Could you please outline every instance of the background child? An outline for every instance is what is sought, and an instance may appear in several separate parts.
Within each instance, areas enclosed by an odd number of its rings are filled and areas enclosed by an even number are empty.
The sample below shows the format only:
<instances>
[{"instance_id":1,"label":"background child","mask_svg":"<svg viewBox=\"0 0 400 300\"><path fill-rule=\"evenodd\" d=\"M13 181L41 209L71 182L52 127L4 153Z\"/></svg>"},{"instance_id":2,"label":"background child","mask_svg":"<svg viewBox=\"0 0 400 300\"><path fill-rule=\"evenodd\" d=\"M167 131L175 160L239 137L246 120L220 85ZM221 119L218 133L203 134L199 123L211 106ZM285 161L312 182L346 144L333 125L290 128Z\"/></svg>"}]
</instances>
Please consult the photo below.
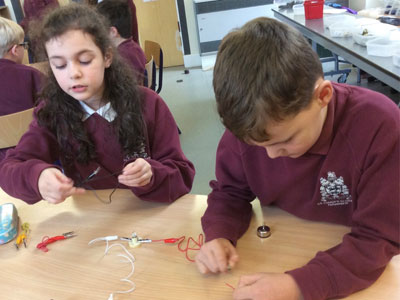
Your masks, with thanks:
<instances>
[{"instance_id":1,"label":"background child","mask_svg":"<svg viewBox=\"0 0 400 300\"><path fill-rule=\"evenodd\" d=\"M137 20L136 7L134 3L134 0L126 0L126 1L129 6L131 13L131 25L132 31L131 29L132 34L132 38L137 44L141 44L139 42L138 21ZM95 5L105 0L84 0L84 3L86 3L89 5Z\"/></svg>"},{"instance_id":2,"label":"background child","mask_svg":"<svg viewBox=\"0 0 400 300\"><path fill-rule=\"evenodd\" d=\"M23 3L24 17L20 23L24 30L26 34L26 40L33 44L33 40L29 39L29 32L30 26L32 22L36 22L41 20L47 11L55 8L59 6L58 0L24 0ZM29 50L29 62L32 63L39 57L35 57L34 51L33 51L35 47L31 47Z\"/></svg>"},{"instance_id":3,"label":"background child","mask_svg":"<svg viewBox=\"0 0 400 300\"><path fill-rule=\"evenodd\" d=\"M111 26L110 29L110 34L111 40L121 56L130 64L134 73L141 82L145 71L146 58L144 53L140 46L132 39L131 20L131 13L126 0L105 0L98 4L97 5L97 10L109 20Z\"/></svg>"},{"instance_id":4,"label":"background child","mask_svg":"<svg viewBox=\"0 0 400 300\"><path fill-rule=\"evenodd\" d=\"M55 8L59 6L58 0L24 0L23 7L24 13L24 17L20 25L26 30L24 31L28 31L28 27L30 22L37 19L42 18L46 11L50 9Z\"/></svg>"},{"instance_id":5,"label":"background child","mask_svg":"<svg viewBox=\"0 0 400 300\"><path fill-rule=\"evenodd\" d=\"M163 100L151 90L137 86L129 71L115 54L109 38L106 22L95 10L85 5L72 4L55 10L48 15L39 29L41 40L49 60L51 72L41 95L43 101L38 107L36 117L16 148L10 151L8 156L0 165L0 185L4 191L31 204L43 199L52 203L59 203L69 196L85 191L82 187L89 186L95 189L115 188L117 186L131 189L133 193L143 200L170 202L190 191L194 175L194 168L191 162L187 160L181 149L175 121ZM59 158L65 173L51 163Z\"/></svg>"},{"instance_id":6,"label":"background child","mask_svg":"<svg viewBox=\"0 0 400 300\"><path fill-rule=\"evenodd\" d=\"M0 103L0 116L9 114L32 108L35 102L35 95L39 92L40 88L41 73L37 70L28 66L22 65L22 61L24 56L24 49L28 46L24 41L24 32L21 26L11 20L1 17L0 18ZM0 149L0 162L4 157L7 149Z\"/></svg>"},{"instance_id":7,"label":"background child","mask_svg":"<svg viewBox=\"0 0 400 300\"><path fill-rule=\"evenodd\" d=\"M399 253L400 224L399 189L399 110L393 102L383 95L363 88L333 83L324 79L319 59L306 40L299 32L285 24L272 19L260 18L247 23L243 28L227 35L220 46L214 71L214 86L219 114L227 129L219 143L216 165L216 181L211 182L212 191L208 198L208 207L202 219L206 242L195 259L201 273L226 271L228 265L234 266L239 257L234 245L247 229L252 215L251 202L258 196L262 205L275 205L299 217L311 220L329 222L351 226L351 230L336 247L320 252L306 265L282 274L270 273L255 274L241 277L233 295L235 299L298 299L313 300L343 297L371 285L382 273L391 258Z\"/></svg>"}]
</instances>

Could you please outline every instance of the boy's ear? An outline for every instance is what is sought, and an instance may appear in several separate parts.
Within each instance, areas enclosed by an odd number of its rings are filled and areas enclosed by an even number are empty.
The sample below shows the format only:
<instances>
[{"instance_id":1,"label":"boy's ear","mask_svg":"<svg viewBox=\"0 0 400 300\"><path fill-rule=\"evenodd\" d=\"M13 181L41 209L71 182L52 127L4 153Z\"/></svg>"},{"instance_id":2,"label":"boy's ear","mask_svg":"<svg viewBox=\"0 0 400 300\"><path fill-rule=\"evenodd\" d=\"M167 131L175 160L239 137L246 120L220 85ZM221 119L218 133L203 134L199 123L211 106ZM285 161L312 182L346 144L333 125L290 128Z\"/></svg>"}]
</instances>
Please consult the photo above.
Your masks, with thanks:
<instances>
[{"instance_id":1,"label":"boy's ear","mask_svg":"<svg viewBox=\"0 0 400 300\"><path fill-rule=\"evenodd\" d=\"M317 89L317 100L321 107L324 107L328 105L332 97L333 93L333 88L331 82L328 80L323 80L319 85Z\"/></svg>"},{"instance_id":2,"label":"boy's ear","mask_svg":"<svg viewBox=\"0 0 400 300\"><path fill-rule=\"evenodd\" d=\"M18 49L18 45L14 44L16 45L13 45L9 51L10 54L14 56L18 56L18 51L17 53Z\"/></svg>"},{"instance_id":3,"label":"boy's ear","mask_svg":"<svg viewBox=\"0 0 400 300\"><path fill-rule=\"evenodd\" d=\"M105 66L106 68L110 67L111 63L112 63L113 53L111 48L110 48L106 51L105 55L104 60L105 58Z\"/></svg>"},{"instance_id":4,"label":"boy's ear","mask_svg":"<svg viewBox=\"0 0 400 300\"><path fill-rule=\"evenodd\" d=\"M114 38L118 37L119 34L117 28L115 26L111 26L110 29L110 34L112 38Z\"/></svg>"}]
</instances>

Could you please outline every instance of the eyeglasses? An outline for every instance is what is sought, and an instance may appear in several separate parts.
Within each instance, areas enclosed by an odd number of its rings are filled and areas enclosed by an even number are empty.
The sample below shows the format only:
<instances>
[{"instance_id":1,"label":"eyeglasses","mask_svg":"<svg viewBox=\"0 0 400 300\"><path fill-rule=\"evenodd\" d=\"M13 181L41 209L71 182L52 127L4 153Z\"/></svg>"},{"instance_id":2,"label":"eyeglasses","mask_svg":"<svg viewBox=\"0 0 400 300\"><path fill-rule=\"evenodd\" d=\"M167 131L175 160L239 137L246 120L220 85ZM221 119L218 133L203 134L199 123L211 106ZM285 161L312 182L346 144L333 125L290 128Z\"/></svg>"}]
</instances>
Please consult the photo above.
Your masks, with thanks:
<instances>
[{"instance_id":1,"label":"eyeglasses","mask_svg":"<svg viewBox=\"0 0 400 300\"><path fill-rule=\"evenodd\" d=\"M18 46L21 46L26 50L30 49L29 48L29 43L27 42L21 42L23 43L19 43Z\"/></svg>"},{"instance_id":2,"label":"eyeglasses","mask_svg":"<svg viewBox=\"0 0 400 300\"><path fill-rule=\"evenodd\" d=\"M29 42L23 42L15 45L20 46L21 46L26 50L30 49L29 48ZM14 45L8 49L7 52L9 52L14 46Z\"/></svg>"},{"instance_id":3,"label":"eyeglasses","mask_svg":"<svg viewBox=\"0 0 400 300\"><path fill-rule=\"evenodd\" d=\"M93 188L88 184L86 183L96 181L108 178L118 175L122 173L122 171L120 171L113 173L112 174L100 177L96 177L96 175L100 172L101 168L99 165L99 167L83 180L79 181L81 182L75 186L80 187L81 187L86 189L92 191L96 198L101 202L106 204L110 204L112 201L112 196L116 190L119 186L119 182L117 182L117 184L109 195L108 197L108 201L107 201L103 199L97 194L95 189Z\"/></svg>"}]
</instances>

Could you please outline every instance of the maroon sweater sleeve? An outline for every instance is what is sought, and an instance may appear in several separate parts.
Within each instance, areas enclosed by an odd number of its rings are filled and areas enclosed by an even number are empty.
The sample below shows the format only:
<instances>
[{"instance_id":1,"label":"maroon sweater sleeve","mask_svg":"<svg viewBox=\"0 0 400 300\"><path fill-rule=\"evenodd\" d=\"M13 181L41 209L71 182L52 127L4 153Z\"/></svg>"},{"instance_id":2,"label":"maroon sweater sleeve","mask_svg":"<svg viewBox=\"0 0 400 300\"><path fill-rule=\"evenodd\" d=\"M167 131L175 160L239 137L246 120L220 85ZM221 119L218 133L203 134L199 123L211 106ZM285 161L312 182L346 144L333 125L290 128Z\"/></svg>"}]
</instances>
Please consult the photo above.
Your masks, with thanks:
<instances>
[{"instance_id":1,"label":"maroon sweater sleeve","mask_svg":"<svg viewBox=\"0 0 400 300\"><path fill-rule=\"evenodd\" d=\"M153 175L151 182L147 185L143 187L132 188L133 193L143 200L165 202L171 202L183 195L190 192L195 174L195 170L193 165L185 156L181 148L177 126L172 115L164 101L154 92L143 87L142 90L145 94L145 117L147 125L149 149L151 158L147 160L151 164Z\"/></svg>"},{"instance_id":2,"label":"maroon sweater sleeve","mask_svg":"<svg viewBox=\"0 0 400 300\"><path fill-rule=\"evenodd\" d=\"M217 150L216 163L216 181L211 182L212 191L208 197L208 205L205 213L201 220L206 239L208 241L218 238L225 238L236 244L237 240L244 234L248 227L252 216L252 207L250 202L255 199L255 195L251 191L247 183L245 172L242 167L239 143L228 130L226 131L221 139Z\"/></svg>"},{"instance_id":3,"label":"maroon sweater sleeve","mask_svg":"<svg viewBox=\"0 0 400 300\"><path fill-rule=\"evenodd\" d=\"M359 163L361 178L357 188L358 198L358 206L352 216L352 224L351 232L343 237L342 243L324 252L320 252L306 265L300 268L289 271L299 285L305 300L327 299L337 297L343 297L369 286L378 279L393 256L399 254L400 240L399 171L399 118L392 120L377 126L375 133L371 127L364 130L371 130L374 137L370 145L367 158ZM357 159L357 153L348 153Z\"/></svg>"},{"instance_id":4,"label":"maroon sweater sleeve","mask_svg":"<svg viewBox=\"0 0 400 300\"><path fill-rule=\"evenodd\" d=\"M16 148L9 150L5 159L0 164L0 186L6 193L16 198L22 199L29 204L34 204L42 199L37 184L39 176L44 169L51 167L59 168L52 164L59 156L57 142L54 136L47 129L40 127L35 119L30 125L29 129L22 137Z\"/></svg>"}]
</instances>

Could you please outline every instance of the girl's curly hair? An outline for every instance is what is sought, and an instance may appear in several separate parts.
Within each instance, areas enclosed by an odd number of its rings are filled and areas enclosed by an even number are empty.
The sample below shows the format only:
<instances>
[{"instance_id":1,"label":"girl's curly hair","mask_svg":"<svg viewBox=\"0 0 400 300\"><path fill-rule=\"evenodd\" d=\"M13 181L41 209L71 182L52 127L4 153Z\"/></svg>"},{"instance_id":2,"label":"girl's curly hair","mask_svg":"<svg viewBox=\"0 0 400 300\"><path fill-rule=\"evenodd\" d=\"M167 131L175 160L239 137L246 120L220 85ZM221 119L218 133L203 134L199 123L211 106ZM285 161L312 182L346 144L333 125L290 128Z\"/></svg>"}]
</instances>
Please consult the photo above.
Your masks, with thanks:
<instances>
[{"instance_id":1,"label":"girl's curly hair","mask_svg":"<svg viewBox=\"0 0 400 300\"><path fill-rule=\"evenodd\" d=\"M108 22L92 8L86 5L72 4L54 10L46 16L40 28L38 28L41 50L45 53L44 46L47 41L60 36L70 30L80 30L92 38L94 42L99 48L104 56L108 50L113 49L113 60L111 66L105 69L104 81L105 85L103 99L107 99L116 113L116 117L113 121L112 125L122 147L124 154L129 156L141 151L144 141L144 123L142 113L143 106L141 94L135 79L130 70L120 59L112 45L108 35ZM76 160L80 163L87 163L96 157L95 145L86 131L83 123L84 111L78 101L64 92L58 84L52 72L48 70L48 78L40 95L45 104L38 112L38 121L40 125L49 128L56 136L63 164ZM78 145L76 149L73 144Z\"/></svg>"}]
</instances>

